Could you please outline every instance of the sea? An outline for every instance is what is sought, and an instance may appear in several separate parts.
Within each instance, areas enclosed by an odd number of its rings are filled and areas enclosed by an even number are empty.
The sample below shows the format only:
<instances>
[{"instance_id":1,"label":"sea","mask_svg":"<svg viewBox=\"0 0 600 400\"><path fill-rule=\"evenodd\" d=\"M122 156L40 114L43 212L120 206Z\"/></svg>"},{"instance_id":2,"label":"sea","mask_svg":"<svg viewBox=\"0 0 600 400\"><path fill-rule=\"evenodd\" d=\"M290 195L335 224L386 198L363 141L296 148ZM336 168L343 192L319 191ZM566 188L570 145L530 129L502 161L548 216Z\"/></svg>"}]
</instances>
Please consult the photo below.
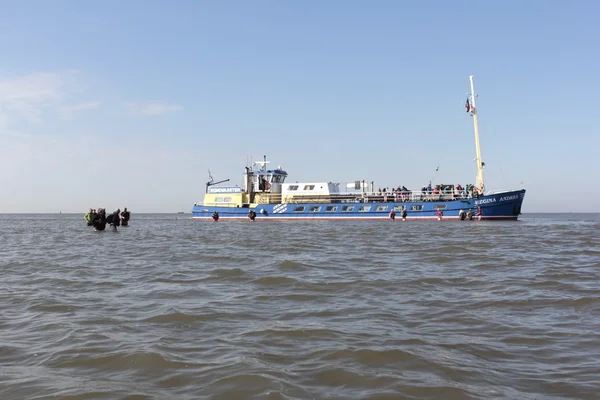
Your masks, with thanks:
<instances>
[{"instance_id":1,"label":"sea","mask_svg":"<svg viewBox=\"0 0 600 400\"><path fill-rule=\"evenodd\" d=\"M189 214L136 214L133 209L130 226L98 233L85 224L83 214L0 214L0 399L120 399L471 399L600 399L600 214L523 214L518 221L230 221L194 221Z\"/></svg>"}]
</instances>

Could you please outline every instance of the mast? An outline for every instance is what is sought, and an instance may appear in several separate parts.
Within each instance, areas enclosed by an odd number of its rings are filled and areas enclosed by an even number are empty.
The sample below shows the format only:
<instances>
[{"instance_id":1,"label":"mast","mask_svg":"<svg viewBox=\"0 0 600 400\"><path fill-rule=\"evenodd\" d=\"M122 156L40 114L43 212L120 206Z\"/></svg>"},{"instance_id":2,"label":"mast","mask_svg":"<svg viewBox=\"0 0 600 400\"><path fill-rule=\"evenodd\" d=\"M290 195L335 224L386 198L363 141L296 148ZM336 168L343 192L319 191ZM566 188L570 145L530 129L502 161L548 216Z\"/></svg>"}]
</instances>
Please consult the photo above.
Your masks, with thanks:
<instances>
[{"instance_id":1,"label":"mast","mask_svg":"<svg viewBox=\"0 0 600 400\"><path fill-rule=\"evenodd\" d=\"M483 193L485 187L484 185L483 168L484 163L482 162L481 155L480 142L479 135L478 120L476 106L476 96L474 90L473 75L469 75L471 90L470 98L471 102L470 107L470 112L473 118L476 153L477 176L476 177L475 187Z\"/></svg>"}]
</instances>

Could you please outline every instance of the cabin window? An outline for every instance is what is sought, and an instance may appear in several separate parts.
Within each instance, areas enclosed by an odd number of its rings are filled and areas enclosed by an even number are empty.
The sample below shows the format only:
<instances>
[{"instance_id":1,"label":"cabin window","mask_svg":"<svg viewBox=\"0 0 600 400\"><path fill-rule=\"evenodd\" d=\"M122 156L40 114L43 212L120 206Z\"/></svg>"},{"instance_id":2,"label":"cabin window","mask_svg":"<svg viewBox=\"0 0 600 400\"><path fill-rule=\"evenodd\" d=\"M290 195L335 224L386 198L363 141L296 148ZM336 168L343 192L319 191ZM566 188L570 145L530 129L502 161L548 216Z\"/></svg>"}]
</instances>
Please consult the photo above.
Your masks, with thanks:
<instances>
[{"instance_id":1,"label":"cabin window","mask_svg":"<svg viewBox=\"0 0 600 400\"><path fill-rule=\"evenodd\" d=\"M315 186L316 185L305 185L303 190L314 190Z\"/></svg>"},{"instance_id":2,"label":"cabin window","mask_svg":"<svg viewBox=\"0 0 600 400\"><path fill-rule=\"evenodd\" d=\"M434 207L434 209L445 209L447 205L445 204L435 204Z\"/></svg>"},{"instance_id":3,"label":"cabin window","mask_svg":"<svg viewBox=\"0 0 600 400\"><path fill-rule=\"evenodd\" d=\"M310 208L310 212L320 212L321 208L320 206L311 206Z\"/></svg>"},{"instance_id":4,"label":"cabin window","mask_svg":"<svg viewBox=\"0 0 600 400\"><path fill-rule=\"evenodd\" d=\"M342 212L352 212L354 208L354 206L343 206L342 208Z\"/></svg>"},{"instance_id":5,"label":"cabin window","mask_svg":"<svg viewBox=\"0 0 600 400\"><path fill-rule=\"evenodd\" d=\"M358 211L359 212L369 212L371 208L371 206L359 206Z\"/></svg>"},{"instance_id":6,"label":"cabin window","mask_svg":"<svg viewBox=\"0 0 600 400\"><path fill-rule=\"evenodd\" d=\"M335 212L337 210L337 206L327 206L326 208L326 212Z\"/></svg>"},{"instance_id":7,"label":"cabin window","mask_svg":"<svg viewBox=\"0 0 600 400\"><path fill-rule=\"evenodd\" d=\"M229 203L227 202L232 202L232 197L216 197L215 200L215 202L220 203L224 202Z\"/></svg>"},{"instance_id":8,"label":"cabin window","mask_svg":"<svg viewBox=\"0 0 600 400\"><path fill-rule=\"evenodd\" d=\"M387 205L380 205L376 207L376 211L378 212L382 212L387 211L388 207Z\"/></svg>"},{"instance_id":9,"label":"cabin window","mask_svg":"<svg viewBox=\"0 0 600 400\"><path fill-rule=\"evenodd\" d=\"M298 190L298 185L290 185L288 188L289 191L293 191Z\"/></svg>"},{"instance_id":10,"label":"cabin window","mask_svg":"<svg viewBox=\"0 0 600 400\"><path fill-rule=\"evenodd\" d=\"M423 207L423 205L419 205L421 204L417 205L412 205L411 207L411 211L421 211Z\"/></svg>"},{"instance_id":11,"label":"cabin window","mask_svg":"<svg viewBox=\"0 0 600 400\"><path fill-rule=\"evenodd\" d=\"M305 207L303 206L297 206L294 208L294 212L304 212Z\"/></svg>"},{"instance_id":12,"label":"cabin window","mask_svg":"<svg viewBox=\"0 0 600 400\"><path fill-rule=\"evenodd\" d=\"M398 212L405 210L405 205L397 205L393 207L393 211Z\"/></svg>"}]
</instances>

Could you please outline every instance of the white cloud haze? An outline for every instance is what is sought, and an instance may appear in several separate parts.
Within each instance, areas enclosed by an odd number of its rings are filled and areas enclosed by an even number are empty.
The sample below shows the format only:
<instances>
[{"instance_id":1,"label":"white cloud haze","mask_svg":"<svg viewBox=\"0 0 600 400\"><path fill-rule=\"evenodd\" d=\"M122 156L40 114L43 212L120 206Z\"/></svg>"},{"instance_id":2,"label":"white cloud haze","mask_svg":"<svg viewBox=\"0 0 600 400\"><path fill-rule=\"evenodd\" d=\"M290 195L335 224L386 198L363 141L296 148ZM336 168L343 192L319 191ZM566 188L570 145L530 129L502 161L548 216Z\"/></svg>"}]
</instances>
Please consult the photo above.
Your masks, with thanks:
<instances>
[{"instance_id":1,"label":"white cloud haze","mask_svg":"<svg viewBox=\"0 0 600 400\"><path fill-rule=\"evenodd\" d=\"M174 104L158 103L147 103L125 102L124 104L131 113L142 115L157 115L169 113L178 111L183 109L181 105Z\"/></svg>"},{"instance_id":2,"label":"white cloud haze","mask_svg":"<svg viewBox=\"0 0 600 400\"><path fill-rule=\"evenodd\" d=\"M81 83L80 74L74 70L65 72L37 73L12 77L0 77L0 185L3 189L3 199L0 203L0 212L83 212L90 207L130 207L139 211L174 211L172 204L181 204L181 209L188 210L196 199L198 190L194 188L184 195L163 190L172 177L164 165L169 165L183 171L187 171L194 154L189 152L146 143L136 144L134 148L122 145L118 138L127 131L119 129L122 121L109 120L116 127L108 133L93 125L98 111L111 105L100 101L89 99L88 86ZM152 116L181 110L183 106L157 102L124 103L115 98L114 105L125 104L130 112L143 116ZM92 109L95 114L82 114ZM121 112L121 118L127 118L126 114Z\"/></svg>"}]
</instances>

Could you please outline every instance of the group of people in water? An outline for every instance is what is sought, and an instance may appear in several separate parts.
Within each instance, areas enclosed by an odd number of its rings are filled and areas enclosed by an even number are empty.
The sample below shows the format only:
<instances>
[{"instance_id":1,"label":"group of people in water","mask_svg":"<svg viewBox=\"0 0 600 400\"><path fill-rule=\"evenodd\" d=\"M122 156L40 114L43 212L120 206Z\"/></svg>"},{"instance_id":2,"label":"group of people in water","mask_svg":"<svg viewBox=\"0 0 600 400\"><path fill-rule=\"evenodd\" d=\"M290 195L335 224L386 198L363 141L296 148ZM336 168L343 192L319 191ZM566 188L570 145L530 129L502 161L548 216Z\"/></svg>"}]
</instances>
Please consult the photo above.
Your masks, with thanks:
<instances>
[{"instance_id":1,"label":"group of people in water","mask_svg":"<svg viewBox=\"0 0 600 400\"><path fill-rule=\"evenodd\" d=\"M250 221L255 221L257 213L253 210L250 210L248 214L248 217ZM216 211L214 211L212 215L212 218L215 222L219 220L219 213Z\"/></svg>"},{"instance_id":2,"label":"group of people in water","mask_svg":"<svg viewBox=\"0 0 600 400\"><path fill-rule=\"evenodd\" d=\"M463 209L459 210L459 220L473 220L474 217L479 220L481 219L482 212L480 207L478 205L476 213L475 215L472 209L470 209L465 213ZM442 210L438 209L436 213L438 220L442 220L444 214ZM406 209L402 209L401 213L401 217L403 221L407 219L407 213ZM394 221L396 217L396 213L393 209L389 214L389 218Z\"/></svg>"},{"instance_id":3,"label":"group of people in water","mask_svg":"<svg viewBox=\"0 0 600 400\"><path fill-rule=\"evenodd\" d=\"M465 219L469 220L473 220L474 216L472 209L469 209L466 213L461 209L459 212L459 219L461 220L465 220ZM477 208L476 215L475 214L476 219L481 220L482 213L481 209L482 208L478 206Z\"/></svg>"},{"instance_id":4,"label":"group of people in water","mask_svg":"<svg viewBox=\"0 0 600 400\"><path fill-rule=\"evenodd\" d=\"M474 217L479 220L481 219L482 212L480 207L478 205L476 215L471 208L466 213L461 209L459 212L459 220L473 220ZM256 218L256 213L254 210L250 210L248 214L249 220L254 221ZM438 209L436 213L438 220L442 220L444 214L442 210ZM407 217L407 211L404 207L401 212L401 217L404 222ZM396 212L393 209L389 214L389 218L394 221L396 217ZM219 220L219 213L216 211L214 211L212 217L215 222Z\"/></svg>"},{"instance_id":5,"label":"group of people in water","mask_svg":"<svg viewBox=\"0 0 600 400\"><path fill-rule=\"evenodd\" d=\"M118 209L107 216L105 208L91 209L91 207L84 217L88 226L93 226L95 231L105 231L107 223L113 231L117 231L117 227L121 226L125 227L129 225L130 213L125 206L123 213L120 209Z\"/></svg>"}]
</instances>

